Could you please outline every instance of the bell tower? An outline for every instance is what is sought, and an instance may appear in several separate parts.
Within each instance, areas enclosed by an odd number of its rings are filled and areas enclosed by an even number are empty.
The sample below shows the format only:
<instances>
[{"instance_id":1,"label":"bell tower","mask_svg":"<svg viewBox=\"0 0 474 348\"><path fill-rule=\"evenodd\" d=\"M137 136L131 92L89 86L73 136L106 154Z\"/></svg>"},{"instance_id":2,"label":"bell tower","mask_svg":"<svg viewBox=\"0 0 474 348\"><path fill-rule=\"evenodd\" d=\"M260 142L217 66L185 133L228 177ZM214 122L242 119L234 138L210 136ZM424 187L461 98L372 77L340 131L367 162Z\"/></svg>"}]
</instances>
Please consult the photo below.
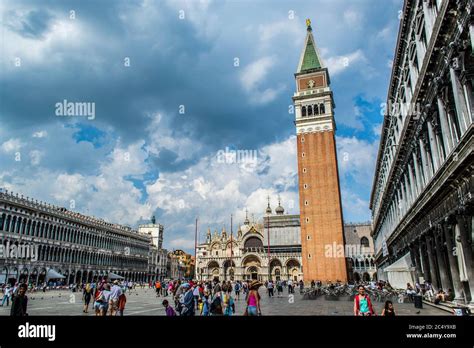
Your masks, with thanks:
<instances>
[{"instance_id":1,"label":"bell tower","mask_svg":"<svg viewBox=\"0 0 474 348\"><path fill-rule=\"evenodd\" d=\"M319 280L323 282L340 280L347 281L347 273L345 257L334 252L344 246L343 223L338 170L335 136L334 103L328 70L324 65L321 59L314 39L310 20L308 18L306 39L295 75L296 83L296 92L292 98L295 106L295 122L297 137L298 172L299 180L299 194L302 252L303 272L304 281Z\"/></svg>"}]
</instances>

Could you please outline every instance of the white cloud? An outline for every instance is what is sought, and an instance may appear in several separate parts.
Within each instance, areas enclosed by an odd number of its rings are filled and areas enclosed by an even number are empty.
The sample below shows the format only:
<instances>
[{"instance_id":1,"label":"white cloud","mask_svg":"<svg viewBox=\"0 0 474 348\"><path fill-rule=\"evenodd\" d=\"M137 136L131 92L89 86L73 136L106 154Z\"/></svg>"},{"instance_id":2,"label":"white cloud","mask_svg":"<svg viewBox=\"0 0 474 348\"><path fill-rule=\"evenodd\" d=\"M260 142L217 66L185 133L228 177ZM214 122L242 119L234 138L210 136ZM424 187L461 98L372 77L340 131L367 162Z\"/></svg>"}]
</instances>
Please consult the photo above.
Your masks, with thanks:
<instances>
[{"instance_id":1,"label":"white cloud","mask_svg":"<svg viewBox=\"0 0 474 348\"><path fill-rule=\"evenodd\" d=\"M33 133L32 137L35 138L43 138L47 136L47 131L41 130L43 131L38 131Z\"/></svg>"},{"instance_id":2,"label":"white cloud","mask_svg":"<svg viewBox=\"0 0 474 348\"><path fill-rule=\"evenodd\" d=\"M174 248L179 249L189 249L194 248L195 244L195 243L194 239L190 239L178 238L170 241L169 245Z\"/></svg>"},{"instance_id":3,"label":"white cloud","mask_svg":"<svg viewBox=\"0 0 474 348\"><path fill-rule=\"evenodd\" d=\"M378 140L371 143L355 137L345 137L337 136L337 145L339 168L341 174L347 177L352 177L356 184L364 186L371 187L371 181L367 178L372 178L374 173L374 166L376 159L378 148Z\"/></svg>"},{"instance_id":4,"label":"white cloud","mask_svg":"<svg viewBox=\"0 0 474 348\"><path fill-rule=\"evenodd\" d=\"M260 218L263 214L267 204L267 195L271 196L273 210L277 204L277 192L281 192L282 203L287 212L295 213L299 211L298 203L297 182L296 150L295 137L291 136L286 140L268 145L260 149L254 149L257 153L257 164L251 168L244 168L240 162L232 162L218 161L216 155L204 157L197 163L185 170L172 173L161 173L156 181L147 185L148 201L152 207L158 207L164 211L162 218L167 221L188 221L198 215L201 223L210 225L220 229L223 225L228 226L230 214L234 214L234 221L235 225L242 223L245 217L245 208L249 209L249 214L255 214L255 218ZM179 238L190 238L194 232L192 228L188 228ZM184 207L179 207L179 199L185 203ZM181 222L175 229L183 227Z\"/></svg>"},{"instance_id":5,"label":"white cloud","mask_svg":"<svg viewBox=\"0 0 474 348\"><path fill-rule=\"evenodd\" d=\"M370 220L369 202L360 197L359 195L348 189L343 188L341 192L342 197L342 204L344 212L344 217L345 223L352 222L361 222Z\"/></svg>"},{"instance_id":6,"label":"white cloud","mask_svg":"<svg viewBox=\"0 0 474 348\"><path fill-rule=\"evenodd\" d=\"M353 28L356 27L360 26L361 20L361 13L352 9L348 9L344 11L343 16L345 22Z\"/></svg>"},{"instance_id":7,"label":"white cloud","mask_svg":"<svg viewBox=\"0 0 474 348\"><path fill-rule=\"evenodd\" d=\"M355 51L345 55L329 57L326 61L327 66L331 75L334 76L355 65L360 62L366 62L367 59L361 49Z\"/></svg>"},{"instance_id":8,"label":"white cloud","mask_svg":"<svg viewBox=\"0 0 474 348\"><path fill-rule=\"evenodd\" d=\"M33 166L37 166L40 162L43 155L43 154L41 151L37 150L31 150L29 154L31 163Z\"/></svg>"},{"instance_id":9,"label":"white cloud","mask_svg":"<svg viewBox=\"0 0 474 348\"><path fill-rule=\"evenodd\" d=\"M255 104L266 104L276 99L276 98L285 88L284 84L279 84L275 87L262 87L267 84L265 79L269 72L276 64L276 56L265 56L251 63L245 67L240 75L240 81L244 90L248 93L251 102Z\"/></svg>"},{"instance_id":10,"label":"white cloud","mask_svg":"<svg viewBox=\"0 0 474 348\"><path fill-rule=\"evenodd\" d=\"M392 31L391 25L388 25L385 27L376 34L376 40L382 40L384 41L389 40L391 39L393 30Z\"/></svg>"},{"instance_id":11,"label":"white cloud","mask_svg":"<svg viewBox=\"0 0 474 348\"><path fill-rule=\"evenodd\" d=\"M379 136L381 135L382 127L382 123L377 124L373 125L372 130L375 135Z\"/></svg>"},{"instance_id":12,"label":"white cloud","mask_svg":"<svg viewBox=\"0 0 474 348\"><path fill-rule=\"evenodd\" d=\"M289 35L294 38L295 45L299 42L296 40L302 36L301 23L298 16L296 16L292 19L288 18L278 21L274 21L267 23L258 25L258 30L260 37L261 42L265 45L269 44L276 38L280 38L284 35Z\"/></svg>"},{"instance_id":13,"label":"white cloud","mask_svg":"<svg viewBox=\"0 0 474 348\"><path fill-rule=\"evenodd\" d=\"M19 151L23 144L20 139L16 138L11 138L3 143L1 146L2 150L7 153L10 153L15 151Z\"/></svg>"},{"instance_id":14,"label":"white cloud","mask_svg":"<svg viewBox=\"0 0 474 348\"><path fill-rule=\"evenodd\" d=\"M241 73L240 80L243 87L248 93L255 89L258 84L262 82L268 73L270 69L274 66L276 61L275 57L267 56L268 57L263 57L251 63L243 69L243 72Z\"/></svg>"}]
</instances>

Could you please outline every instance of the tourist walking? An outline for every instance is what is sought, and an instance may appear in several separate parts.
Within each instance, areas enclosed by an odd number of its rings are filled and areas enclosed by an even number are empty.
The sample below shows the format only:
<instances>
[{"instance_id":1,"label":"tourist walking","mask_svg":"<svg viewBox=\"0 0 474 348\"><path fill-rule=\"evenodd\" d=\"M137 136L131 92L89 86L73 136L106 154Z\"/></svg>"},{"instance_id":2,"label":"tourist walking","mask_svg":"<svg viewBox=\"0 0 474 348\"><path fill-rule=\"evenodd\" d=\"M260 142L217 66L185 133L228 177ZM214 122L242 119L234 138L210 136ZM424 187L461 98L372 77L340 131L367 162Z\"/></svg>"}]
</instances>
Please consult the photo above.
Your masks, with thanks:
<instances>
[{"instance_id":1,"label":"tourist walking","mask_svg":"<svg viewBox=\"0 0 474 348\"><path fill-rule=\"evenodd\" d=\"M175 311L169 304L168 300L164 299L166 300L163 300L162 304L165 308L166 317L167 316L176 316L176 312Z\"/></svg>"},{"instance_id":2,"label":"tourist walking","mask_svg":"<svg viewBox=\"0 0 474 348\"><path fill-rule=\"evenodd\" d=\"M387 300L385 303L384 307L382 311L381 316L396 316L393 304L391 301Z\"/></svg>"},{"instance_id":3,"label":"tourist walking","mask_svg":"<svg viewBox=\"0 0 474 348\"><path fill-rule=\"evenodd\" d=\"M3 290L3 295L2 302L0 305L0 307L3 307L5 302L7 303L7 308L9 305L9 303L11 299L13 291L10 285L8 283Z\"/></svg>"},{"instance_id":4,"label":"tourist walking","mask_svg":"<svg viewBox=\"0 0 474 348\"><path fill-rule=\"evenodd\" d=\"M111 289L110 294L109 300L110 314L111 316L115 316L118 309L118 304L119 298L122 293L122 290L119 284L118 280L115 280Z\"/></svg>"},{"instance_id":5,"label":"tourist walking","mask_svg":"<svg viewBox=\"0 0 474 348\"><path fill-rule=\"evenodd\" d=\"M224 302L223 300L224 308L224 316L230 316L235 313L235 305L234 300L230 292L226 293L228 294L224 294Z\"/></svg>"},{"instance_id":6,"label":"tourist walking","mask_svg":"<svg viewBox=\"0 0 474 348\"><path fill-rule=\"evenodd\" d=\"M281 281L279 279L276 284L277 291L278 297L282 297L283 291L283 286Z\"/></svg>"},{"instance_id":7,"label":"tourist walking","mask_svg":"<svg viewBox=\"0 0 474 348\"><path fill-rule=\"evenodd\" d=\"M94 307L96 316L105 316L108 310L109 301L110 297L110 284L106 284L102 286L103 290L98 290L97 293L94 304Z\"/></svg>"},{"instance_id":8,"label":"tourist walking","mask_svg":"<svg viewBox=\"0 0 474 348\"><path fill-rule=\"evenodd\" d=\"M215 292L211 302L210 309L210 315L213 316L219 316L223 315L223 309L222 296L221 298L222 293L219 291L220 292Z\"/></svg>"},{"instance_id":9,"label":"tourist walking","mask_svg":"<svg viewBox=\"0 0 474 348\"><path fill-rule=\"evenodd\" d=\"M248 285L249 287L248 281L244 281L246 282L243 282L242 286L242 290L245 296L245 300L247 300L249 290Z\"/></svg>"},{"instance_id":10,"label":"tourist walking","mask_svg":"<svg viewBox=\"0 0 474 348\"><path fill-rule=\"evenodd\" d=\"M21 284L18 288L18 290L16 294L12 297L12 303L10 315L13 316L28 316L27 309L28 301L28 297L26 296L27 286L26 284Z\"/></svg>"},{"instance_id":11,"label":"tourist walking","mask_svg":"<svg viewBox=\"0 0 474 348\"><path fill-rule=\"evenodd\" d=\"M92 289L90 284L88 283L87 283L83 290L83 300L84 302L83 313L88 313L88 312L90 301L92 297Z\"/></svg>"},{"instance_id":12,"label":"tourist walking","mask_svg":"<svg viewBox=\"0 0 474 348\"><path fill-rule=\"evenodd\" d=\"M160 281L156 281L155 285L156 291L156 296L159 297L161 296L161 292L162 286Z\"/></svg>"},{"instance_id":13,"label":"tourist walking","mask_svg":"<svg viewBox=\"0 0 474 348\"><path fill-rule=\"evenodd\" d=\"M261 315L260 300L261 299L258 290L261 285L263 284L256 280L254 280L250 283L249 288L249 292L247 300L247 304L246 309L244 315L253 316Z\"/></svg>"},{"instance_id":14,"label":"tourist walking","mask_svg":"<svg viewBox=\"0 0 474 348\"><path fill-rule=\"evenodd\" d=\"M185 289L184 297L183 295L182 305L180 313L181 316L194 316L195 314L195 303L193 292L194 289L191 287L189 283L185 283L181 286Z\"/></svg>"},{"instance_id":15,"label":"tourist walking","mask_svg":"<svg viewBox=\"0 0 474 348\"><path fill-rule=\"evenodd\" d=\"M369 297L365 292L365 289L363 285L359 285L358 290L358 294L355 296L354 301L354 315L357 316L370 316L375 315L370 298Z\"/></svg>"},{"instance_id":16,"label":"tourist walking","mask_svg":"<svg viewBox=\"0 0 474 348\"><path fill-rule=\"evenodd\" d=\"M126 303L127 299L125 293L125 289L119 297L118 301L118 305L117 314L115 315L122 316L123 316Z\"/></svg>"},{"instance_id":17,"label":"tourist walking","mask_svg":"<svg viewBox=\"0 0 474 348\"><path fill-rule=\"evenodd\" d=\"M240 293L241 285L239 281L238 280L235 284L234 288L236 299L239 300L240 298Z\"/></svg>"},{"instance_id":18,"label":"tourist walking","mask_svg":"<svg viewBox=\"0 0 474 348\"><path fill-rule=\"evenodd\" d=\"M269 280L267 284L268 295L269 297L273 297L274 293L274 285L272 281L273 280Z\"/></svg>"},{"instance_id":19,"label":"tourist walking","mask_svg":"<svg viewBox=\"0 0 474 348\"><path fill-rule=\"evenodd\" d=\"M299 284L300 294L302 294L304 290L304 283L302 279L300 279ZM294 294L294 291L293 292Z\"/></svg>"},{"instance_id":20,"label":"tourist walking","mask_svg":"<svg viewBox=\"0 0 474 348\"><path fill-rule=\"evenodd\" d=\"M196 310L198 307L198 302L201 296L200 295L200 286L198 285L197 284L194 288L193 292L194 300L196 306Z\"/></svg>"},{"instance_id":21,"label":"tourist walking","mask_svg":"<svg viewBox=\"0 0 474 348\"><path fill-rule=\"evenodd\" d=\"M290 278L288 281L288 293L290 294L294 293L293 282Z\"/></svg>"},{"instance_id":22,"label":"tourist walking","mask_svg":"<svg viewBox=\"0 0 474 348\"><path fill-rule=\"evenodd\" d=\"M202 304L200 312L201 316L209 316L210 314L210 307L209 296L209 292L205 290L202 299Z\"/></svg>"}]
</instances>

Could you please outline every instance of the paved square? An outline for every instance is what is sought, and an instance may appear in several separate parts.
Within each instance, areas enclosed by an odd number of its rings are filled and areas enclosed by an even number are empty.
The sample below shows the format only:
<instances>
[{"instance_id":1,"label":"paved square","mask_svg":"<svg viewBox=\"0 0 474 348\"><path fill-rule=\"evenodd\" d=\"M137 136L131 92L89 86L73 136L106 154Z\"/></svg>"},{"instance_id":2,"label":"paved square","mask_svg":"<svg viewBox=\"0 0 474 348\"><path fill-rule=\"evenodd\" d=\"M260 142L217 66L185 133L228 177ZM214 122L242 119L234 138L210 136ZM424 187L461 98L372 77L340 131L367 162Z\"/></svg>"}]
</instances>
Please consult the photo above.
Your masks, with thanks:
<instances>
[{"instance_id":1,"label":"paved square","mask_svg":"<svg viewBox=\"0 0 474 348\"><path fill-rule=\"evenodd\" d=\"M299 293L295 293L291 298L286 291L282 297L268 297L266 292L261 287L260 292L262 299L261 303L262 315L332 315L349 316L353 315L353 302L348 300L330 301L320 298L316 300L303 300ZM28 311L29 315L66 316L94 316L91 303L88 314L82 313L82 294L56 290L43 293L28 293L29 300ZM165 315L164 308L161 304L163 297L157 298L153 289L137 289L127 293L127 302L124 315L144 315L161 316ZM451 315L446 312L430 306L424 305L423 309L415 309L413 303L394 303L397 315ZM241 296L240 300L236 300L236 315L243 315L245 308L245 299ZM374 302L374 309L379 316L382 310L383 303ZM0 307L0 315L9 315L11 307ZM171 297L167 297L170 303L174 305Z\"/></svg>"}]
</instances>

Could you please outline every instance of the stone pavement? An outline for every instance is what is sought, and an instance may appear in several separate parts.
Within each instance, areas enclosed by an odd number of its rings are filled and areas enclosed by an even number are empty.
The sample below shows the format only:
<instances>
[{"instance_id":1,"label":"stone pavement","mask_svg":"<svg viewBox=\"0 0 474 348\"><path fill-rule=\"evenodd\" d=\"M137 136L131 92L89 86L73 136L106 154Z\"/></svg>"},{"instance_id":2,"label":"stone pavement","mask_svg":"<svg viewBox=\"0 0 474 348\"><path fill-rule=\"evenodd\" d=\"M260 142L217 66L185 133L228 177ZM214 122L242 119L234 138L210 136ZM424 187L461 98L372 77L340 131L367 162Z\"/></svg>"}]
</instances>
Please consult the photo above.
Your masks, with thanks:
<instances>
[{"instance_id":1,"label":"stone pavement","mask_svg":"<svg viewBox=\"0 0 474 348\"><path fill-rule=\"evenodd\" d=\"M353 302L348 300L330 301L320 298L316 300L305 300L297 293L291 298L286 291L282 297L269 298L262 287L260 291L262 298L261 306L263 315L345 315L353 315ZM50 291L45 293L28 293L29 299L28 311L29 315L86 316L94 316L91 305L88 314L82 313L82 294L68 291ZM162 303L163 297L157 298L152 289L137 289L127 294L127 303L124 315L166 315ZM416 309L412 303L394 303L397 315L451 315L446 312L430 306L424 305L423 309ZM242 296L240 300L236 300L236 315L242 315L245 310L245 302ZM378 315L382 312L383 303L374 302L375 311ZM0 307L0 315L9 315L11 307ZM173 301L168 297L170 304L174 305Z\"/></svg>"}]
</instances>

